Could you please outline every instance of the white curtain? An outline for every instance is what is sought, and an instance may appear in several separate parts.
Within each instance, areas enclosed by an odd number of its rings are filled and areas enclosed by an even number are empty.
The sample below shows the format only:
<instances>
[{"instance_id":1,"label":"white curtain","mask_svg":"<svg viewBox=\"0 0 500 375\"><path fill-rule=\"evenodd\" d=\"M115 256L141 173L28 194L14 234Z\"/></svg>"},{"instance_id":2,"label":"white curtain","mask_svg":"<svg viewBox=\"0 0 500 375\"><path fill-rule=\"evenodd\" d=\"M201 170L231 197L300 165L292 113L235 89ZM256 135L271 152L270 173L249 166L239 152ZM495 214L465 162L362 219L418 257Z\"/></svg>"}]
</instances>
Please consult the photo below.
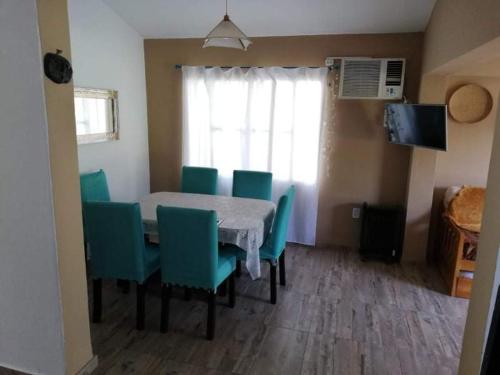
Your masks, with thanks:
<instances>
[{"instance_id":1,"label":"white curtain","mask_svg":"<svg viewBox=\"0 0 500 375\"><path fill-rule=\"evenodd\" d=\"M289 241L311 245L315 244L318 197L318 167L320 135L327 70L323 68L232 68L228 69L184 66L183 72L183 165L216 167L219 171L219 194L231 195L232 172L236 169L267 171L273 172L273 199L275 203L292 183L297 189L288 237Z\"/></svg>"}]
</instances>

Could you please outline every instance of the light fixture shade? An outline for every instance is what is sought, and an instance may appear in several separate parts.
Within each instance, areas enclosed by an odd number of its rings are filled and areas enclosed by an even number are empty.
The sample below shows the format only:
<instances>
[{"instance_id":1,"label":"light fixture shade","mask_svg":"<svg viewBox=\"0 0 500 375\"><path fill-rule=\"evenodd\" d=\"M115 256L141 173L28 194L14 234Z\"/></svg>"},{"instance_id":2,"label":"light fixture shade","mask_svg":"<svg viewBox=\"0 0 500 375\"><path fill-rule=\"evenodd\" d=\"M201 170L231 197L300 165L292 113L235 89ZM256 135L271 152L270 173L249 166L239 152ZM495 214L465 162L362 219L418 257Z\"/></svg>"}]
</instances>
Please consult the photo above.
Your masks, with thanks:
<instances>
[{"instance_id":1,"label":"light fixture shade","mask_svg":"<svg viewBox=\"0 0 500 375\"><path fill-rule=\"evenodd\" d=\"M252 42L229 18L226 14L223 20L208 34L206 38L204 43L203 48L210 47L217 47L234 48L238 49L247 50L247 48Z\"/></svg>"}]
</instances>

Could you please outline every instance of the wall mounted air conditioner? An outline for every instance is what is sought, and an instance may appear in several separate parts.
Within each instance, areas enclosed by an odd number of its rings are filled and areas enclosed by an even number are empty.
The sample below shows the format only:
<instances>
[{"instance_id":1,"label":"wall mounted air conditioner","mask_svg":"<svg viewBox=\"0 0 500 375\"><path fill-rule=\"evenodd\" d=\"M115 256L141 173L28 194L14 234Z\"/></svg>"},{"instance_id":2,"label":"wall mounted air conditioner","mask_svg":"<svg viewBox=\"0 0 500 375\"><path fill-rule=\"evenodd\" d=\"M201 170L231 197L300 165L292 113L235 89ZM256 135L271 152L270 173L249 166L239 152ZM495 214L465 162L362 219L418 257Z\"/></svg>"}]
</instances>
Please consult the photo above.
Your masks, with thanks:
<instances>
[{"instance_id":1,"label":"wall mounted air conditioner","mask_svg":"<svg viewBox=\"0 0 500 375\"><path fill-rule=\"evenodd\" d=\"M399 58L344 58L327 58L325 62L327 66L340 68L340 76L338 97L344 99L368 99L391 100L399 100L403 98L403 93L405 69L405 59Z\"/></svg>"}]
</instances>

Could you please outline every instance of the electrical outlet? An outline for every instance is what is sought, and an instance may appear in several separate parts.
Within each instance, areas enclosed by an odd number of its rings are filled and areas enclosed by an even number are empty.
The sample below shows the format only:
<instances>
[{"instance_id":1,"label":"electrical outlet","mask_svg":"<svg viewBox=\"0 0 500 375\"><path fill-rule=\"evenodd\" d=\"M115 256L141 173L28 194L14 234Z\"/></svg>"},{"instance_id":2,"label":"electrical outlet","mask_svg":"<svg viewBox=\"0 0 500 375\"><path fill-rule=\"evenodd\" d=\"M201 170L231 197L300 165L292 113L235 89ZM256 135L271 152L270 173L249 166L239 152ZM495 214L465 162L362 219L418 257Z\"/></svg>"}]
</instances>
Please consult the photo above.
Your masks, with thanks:
<instances>
[{"instance_id":1,"label":"electrical outlet","mask_svg":"<svg viewBox=\"0 0 500 375\"><path fill-rule=\"evenodd\" d=\"M359 219L360 217L360 208L358 207L354 207L352 210L352 218L355 219Z\"/></svg>"}]
</instances>

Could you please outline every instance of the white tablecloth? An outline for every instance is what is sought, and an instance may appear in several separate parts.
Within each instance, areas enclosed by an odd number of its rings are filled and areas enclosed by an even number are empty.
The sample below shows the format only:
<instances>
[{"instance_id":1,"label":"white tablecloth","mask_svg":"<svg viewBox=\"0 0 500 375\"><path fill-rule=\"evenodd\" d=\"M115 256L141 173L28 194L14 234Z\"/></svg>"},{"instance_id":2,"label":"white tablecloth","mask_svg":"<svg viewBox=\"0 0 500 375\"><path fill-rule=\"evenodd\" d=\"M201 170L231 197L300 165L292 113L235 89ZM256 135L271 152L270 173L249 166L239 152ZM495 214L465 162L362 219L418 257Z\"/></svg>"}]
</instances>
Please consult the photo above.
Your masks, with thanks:
<instances>
[{"instance_id":1,"label":"white tablecloth","mask_svg":"<svg viewBox=\"0 0 500 375\"><path fill-rule=\"evenodd\" d=\"M146 233L152 235L158 235L156 209L158 205L212 210L216 211L219 221L219 242L236 245L247 252L246 266L253 280L261 276L260 270L259 249L262 245L265 237L271 227L275 209L275 204L268 201L244 198L170 192L156 192L139 200Z\"/></svg>"}]
</instances>

